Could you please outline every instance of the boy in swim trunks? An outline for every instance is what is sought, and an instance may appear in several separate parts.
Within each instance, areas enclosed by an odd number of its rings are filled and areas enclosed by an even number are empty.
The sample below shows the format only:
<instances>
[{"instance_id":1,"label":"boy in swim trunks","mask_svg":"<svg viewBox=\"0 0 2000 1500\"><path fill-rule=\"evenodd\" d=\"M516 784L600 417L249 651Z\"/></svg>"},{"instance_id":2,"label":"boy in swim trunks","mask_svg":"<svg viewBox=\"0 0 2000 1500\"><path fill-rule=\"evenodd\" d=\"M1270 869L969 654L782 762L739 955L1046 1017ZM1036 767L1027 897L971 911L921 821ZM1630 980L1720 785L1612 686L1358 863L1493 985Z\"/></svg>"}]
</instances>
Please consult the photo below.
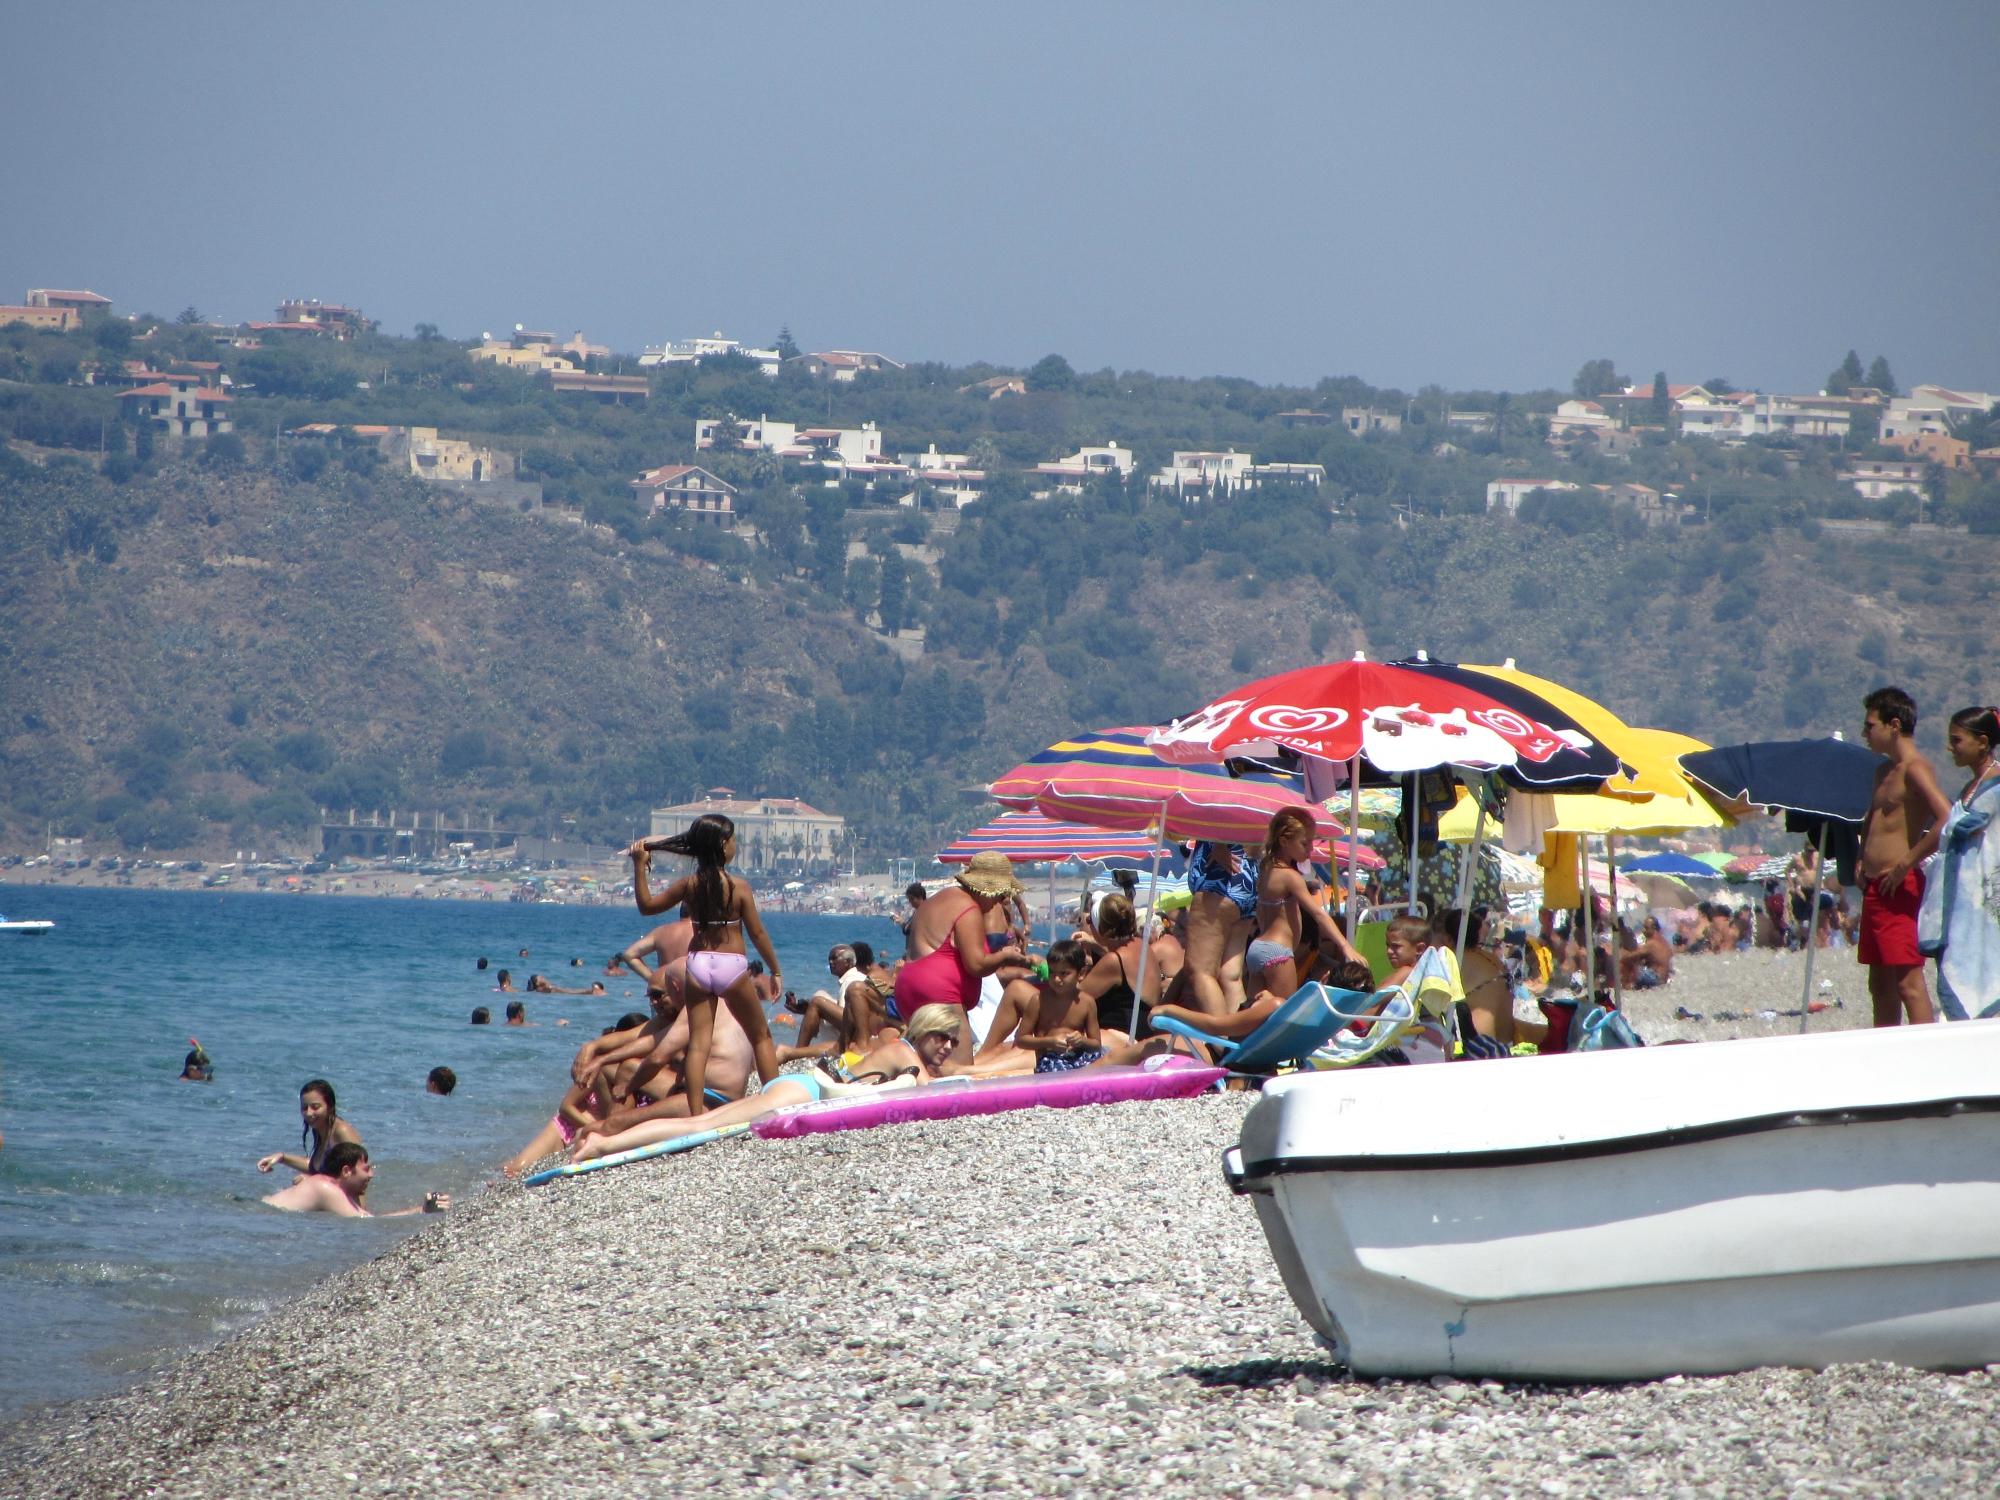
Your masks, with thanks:
<instances>
[{"instance_id":1,"label":"boy in swim trunks","mask_svg":"<svg viewBox=\"0 0 2000 1500\"><path fill-rule=\"evenodd\" d=\"M1949 806L1930 767L1913 743L1917 707L1901 688L1884 687L1864 699L1863 737L1869 748L1890 758L1876 773L1874 791L1863 830L1860 875L1863 895L1857 960L1867 966L1875 1027L1930 1022L1936 1019L1917 946L1917 919L1925 888L1921 862L1936 850Z\"/></svg>"}]
</instances>

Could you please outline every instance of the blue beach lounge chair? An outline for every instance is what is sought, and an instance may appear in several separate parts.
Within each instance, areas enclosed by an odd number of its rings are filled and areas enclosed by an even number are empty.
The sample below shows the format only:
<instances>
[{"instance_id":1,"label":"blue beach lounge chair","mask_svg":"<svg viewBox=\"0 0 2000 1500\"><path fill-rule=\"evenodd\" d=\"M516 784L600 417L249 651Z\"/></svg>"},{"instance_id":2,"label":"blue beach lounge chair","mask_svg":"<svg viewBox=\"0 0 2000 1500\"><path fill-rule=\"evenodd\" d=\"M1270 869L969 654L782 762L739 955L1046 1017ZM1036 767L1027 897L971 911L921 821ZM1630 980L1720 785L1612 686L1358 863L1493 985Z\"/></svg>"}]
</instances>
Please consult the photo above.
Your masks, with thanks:
<instances>
[{"instance_id":1,"label":"blue beach lounge chair","mask_svg":"<svg viewBox=\"0 0 2000 1500\"><path fill-rule=\"evenodd\" d=\"M1249 1036L1233 1040L1215 1036L1174 1018L1154 1018L1155 1028L1211 1047L1222 1064L1238 1074L1269 1074L1287 1066L1300 1066L1363 1015L1382 996L1335 988L1310 981L1288 998ZM1398 1030L1394 1024L1370 1025L1369 1032Z\"/></svg>"},{"instance_id":2,"label":"blue beach lounge chair","mask_svg":"<svg viewBox=\"0 0 2000 1500\"><path fill-rule=\"evenodd\" d=\"M1391 1048L1409 1044L1409 1050L1427 1049L1433 1059L1450 1055L1452 1005L1464 997L1455 956L1450 949L1434 948L1427 950L1401 983L1364 998L1361 1010L1380 1004L1380 1014L1371 1018L1364 1032L1346 1026L1306 1058L1306 1066L1318 1070L1342 1069L1374 1061Z\"/></svg>"}]
</instances>

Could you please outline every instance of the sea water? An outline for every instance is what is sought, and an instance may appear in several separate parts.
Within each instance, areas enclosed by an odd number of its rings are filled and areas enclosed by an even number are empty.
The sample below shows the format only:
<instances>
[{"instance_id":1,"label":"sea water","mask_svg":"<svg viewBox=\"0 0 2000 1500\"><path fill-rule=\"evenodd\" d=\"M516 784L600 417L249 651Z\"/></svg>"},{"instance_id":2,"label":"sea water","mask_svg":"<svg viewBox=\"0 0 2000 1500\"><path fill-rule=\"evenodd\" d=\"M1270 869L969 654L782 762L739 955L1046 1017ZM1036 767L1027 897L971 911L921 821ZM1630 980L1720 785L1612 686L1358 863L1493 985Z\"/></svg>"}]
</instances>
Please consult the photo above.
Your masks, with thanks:
<instances>
[{"instance_id":1,"label":"sea water","mask_svg":"<svg viewBox=\"0 0 2000 1500\"><path fill-rule=\"evenodd\" d=\"M532 971L574 989L603 977L605 959L653 925L630 907L52 888L2 889L11 916L54 919L57 928L43 937L0 935L0 1418L131 1383L171 1355L243 1327L320 1276L382 1253L426 1219L358 1220L279 1213L258 1201L293 1176L255 1171L258 1156L301 1149L297 1091L307 1078L329 1079L377 1167L368 1202L376 1212L417 1204L431 1188L464 1196L545 1124L566 1087L573 1051L623 1013L646 1009L642 986L627 972L603 997L496 994L496 971L506 967L520 990ZM888 919L771 913L765 918L789 985L803 993L828 982L824 955L835 942L863 939L888 954L902 939ZM178 1081L190 1037L198 1037L216 1066L212 1084ZM458 1074L451 1097L427 1095L425 1077L439 1063ZM525 1002L531 1027L501 1025L510 998ZM490 1007L493 1025L468 1025L477 1005Z\"/></svg>"}]
</instances>

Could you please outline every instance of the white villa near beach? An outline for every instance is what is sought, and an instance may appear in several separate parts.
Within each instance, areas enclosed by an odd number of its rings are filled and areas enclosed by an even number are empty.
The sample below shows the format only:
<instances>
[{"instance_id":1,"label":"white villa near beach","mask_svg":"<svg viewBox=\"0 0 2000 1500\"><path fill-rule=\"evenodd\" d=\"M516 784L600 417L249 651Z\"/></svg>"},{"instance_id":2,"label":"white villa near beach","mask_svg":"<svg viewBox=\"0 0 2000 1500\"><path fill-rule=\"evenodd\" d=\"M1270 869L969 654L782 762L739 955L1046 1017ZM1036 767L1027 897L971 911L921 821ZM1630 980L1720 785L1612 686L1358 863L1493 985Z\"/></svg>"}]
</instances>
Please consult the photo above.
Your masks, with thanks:
<instances>
[{"instance_id":1,"label":"white villa near beach","mask_svg":"<svg viewBox=\"0 0 2000 1500\"><path fill-rule=\"evenodd\" d=\"M650 824L652 837L680 833L697 817L710 812L727 816L735 825L739 853L738 864L747 871L764 871L782 867L810 868L835 866L845 847L845 819L819 810L798 799L786 797L738 798L731 788L711 788L701 800L652 809Z\"/></svg>"}]
</instances>

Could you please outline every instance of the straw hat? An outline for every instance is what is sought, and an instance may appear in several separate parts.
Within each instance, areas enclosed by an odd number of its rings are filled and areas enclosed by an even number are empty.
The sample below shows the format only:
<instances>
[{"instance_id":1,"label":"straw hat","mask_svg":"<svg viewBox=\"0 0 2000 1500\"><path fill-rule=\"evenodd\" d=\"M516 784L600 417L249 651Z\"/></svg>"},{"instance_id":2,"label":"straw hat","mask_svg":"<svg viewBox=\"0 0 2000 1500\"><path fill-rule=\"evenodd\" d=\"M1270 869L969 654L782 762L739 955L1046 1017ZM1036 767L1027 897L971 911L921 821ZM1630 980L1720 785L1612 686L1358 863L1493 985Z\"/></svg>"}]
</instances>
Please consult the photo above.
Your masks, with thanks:
<instances>
[{"instance_id":1,"label":"straw hat","mask_svg":"<svg viewBox=\"0 0 2000 1500\"><path fill-rule=\"evenodd\" d=\"M1014 873L1012 865L1005 855L997 851L987 850L975 854L964 869L956 877L958 884L975 895L991 897L1006 897L1019 893L1023 888Z\"/></svg>"}]
</instances>

